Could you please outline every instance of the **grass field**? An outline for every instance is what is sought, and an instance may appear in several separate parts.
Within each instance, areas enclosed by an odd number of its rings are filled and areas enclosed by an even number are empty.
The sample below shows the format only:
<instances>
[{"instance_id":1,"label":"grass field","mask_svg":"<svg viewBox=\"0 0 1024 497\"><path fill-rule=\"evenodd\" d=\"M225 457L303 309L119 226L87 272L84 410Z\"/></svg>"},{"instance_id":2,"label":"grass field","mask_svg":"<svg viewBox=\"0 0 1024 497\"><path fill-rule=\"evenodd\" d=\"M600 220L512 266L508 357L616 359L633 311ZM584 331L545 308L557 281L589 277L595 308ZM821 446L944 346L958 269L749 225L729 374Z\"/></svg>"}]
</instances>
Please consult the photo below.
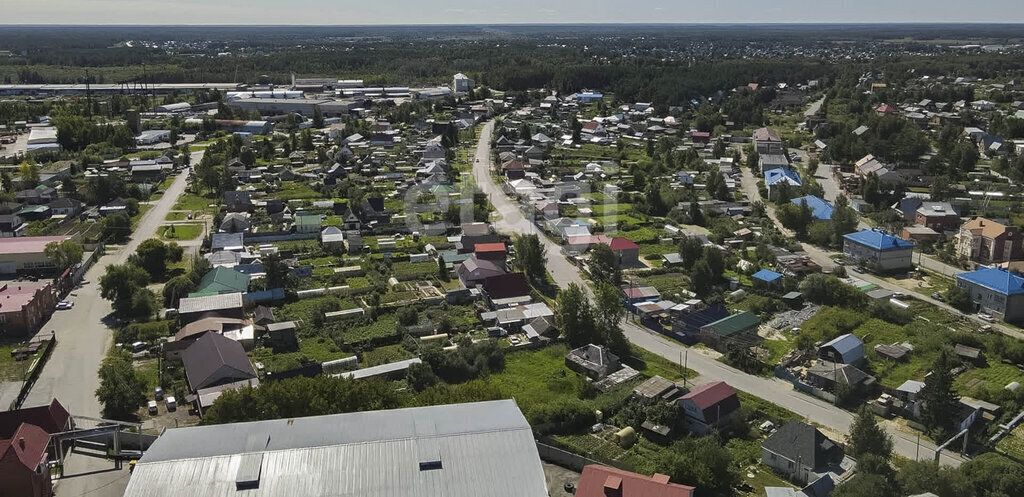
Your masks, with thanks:
<instances>
[{"instance_id":1,"label":"grass field","mask_svg":"<svg viewBox=\"0 0 1024 497\"><path fill-rule=\"evenodd\" d=\"M311 188L308 184L294 181L283 181L281 184L281 190L274 193L275 196L286 200L313 199L319 198L321 195Z\"/></svg>"},{"instance_id":2,"label":"grass field","mask_svg":"<svg viewBox=\"0 0 1024 497\"><path fill-rule=\"evenodd\" d=\"M689 289L689 277L682 273L667 273L657 275L647 276L642 278L642 283L648 285L655 287L661 294L663 299L675 299L677 294L684 295L683 291Z\"/></svg>"},{"instance_id":3,"label":"grass field","mask_svg":"<svg viewBox=\"0 0 1024 497\"><path fill-rule=\"evenodd\" d=\"M1024 425L1019 425L996 445L996 450L1020 462L1024 461Z\"/></svg>"},{"instance_id":4,"label":"grass field","mask_svg":"<svg viewBox=\"0 0 1024 497\"><path fill-rule=\"evenodd\" d=\"M200 211L207 210L210 205L218 203L216 199L210 198L189 193L181 195L172 210L189 211Z\"/></svg>"},{"instance_id":5,"label":"grass field","mask_svg":"<svg viewBox=\"0 0 1024 497\"><path fill-rule=\"evenodd\" d=\"M301 366L303 361L310 361L323 362L348 357L354 354L341 351L339 347L329 338L320 336L299 340L299 351L283 353L275 353L272 349L261 347L254 350L252 354L252 360L262 362L266 370L272 372L283 371Z\"/></svg>"},{"instance_id":6,"label":"grass field","mask_svg":"<svg viewBox=\"0 0 1024 497\"><path fill-rule=\"evenodd\" d=\"M26 342L16 342L6 341L0 343L0 381L18 381L24 378L34 358L22 361L15 361L11 354L12 350L25 346Z\"/></svg>"},{"instance_id":7,"label":"grass field","mask_svg":"<svg viewBox=\"0 0 1024 497\"><path fill-rule=\"evenodd\" d=\"M168 225L163 227L160 232L161 239L169 240L193 240L199 237L203 232L203 226L199 224L176 224L174 225Z\"/></svg>"}]
</instances>

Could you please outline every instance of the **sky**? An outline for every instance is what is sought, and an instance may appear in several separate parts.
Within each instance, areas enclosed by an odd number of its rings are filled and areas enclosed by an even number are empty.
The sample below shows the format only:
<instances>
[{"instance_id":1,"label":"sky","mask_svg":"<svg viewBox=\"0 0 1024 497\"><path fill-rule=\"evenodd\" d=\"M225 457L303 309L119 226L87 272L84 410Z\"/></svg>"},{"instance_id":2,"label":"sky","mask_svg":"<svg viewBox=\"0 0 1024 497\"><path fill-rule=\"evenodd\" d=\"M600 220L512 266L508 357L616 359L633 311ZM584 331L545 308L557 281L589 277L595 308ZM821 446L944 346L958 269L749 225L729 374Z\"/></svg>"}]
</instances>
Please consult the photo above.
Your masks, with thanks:
<instances>
[{"instance_id":1,"label":"sky","mask_svg":"<svg viewBox=\"0 0 1024 497\"><path fill-rule=\"evenodd\" d=\"M0 24L122 24L145 25L175 24L354 25L391 24L615 23L865 23L910 22L933 23L964 22L1024 23L1024 0L980 0L966 3L959 0L537 0L303 0L3 0L0 9Z\"/></svg>"}]
</instances>

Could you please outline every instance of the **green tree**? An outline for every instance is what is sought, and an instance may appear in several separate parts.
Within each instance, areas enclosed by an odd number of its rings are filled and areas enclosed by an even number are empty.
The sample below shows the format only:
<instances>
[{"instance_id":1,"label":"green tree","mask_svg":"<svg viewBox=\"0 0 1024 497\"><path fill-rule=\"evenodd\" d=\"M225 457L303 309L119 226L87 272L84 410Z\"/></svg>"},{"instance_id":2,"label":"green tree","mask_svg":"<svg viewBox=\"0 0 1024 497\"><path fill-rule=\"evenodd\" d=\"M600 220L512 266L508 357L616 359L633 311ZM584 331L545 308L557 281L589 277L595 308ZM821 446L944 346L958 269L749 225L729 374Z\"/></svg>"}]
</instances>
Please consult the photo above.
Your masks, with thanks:
<instances>
[{"instance_id":1,"label":"green tree","mask_svg":"<svg viewBox=\"0 0 1024 497\"><path fill-rule=\"evenodd\" d=\"M102 232L105 239L115 242L123 242L130 238L131 232L131 222L127 214L123 213L116 213L104 217L102 223Z\"/></svg>"},{"instance_id":2,"label":"green tree","mask_svg":"<svg viewBox=\"0 0 1024 497\"><path fill-rule=\"evenodd\" d=\"M831 219L833 230L833 245L837 246L842 244L843 236L856 230L858 222L856 212L850 207L848 198L844 195L839 195L836 200Z\"/></svg>"},{"instance_id":3,"label":"green tree","mask_svg":"<svg viewBox=\"0 0 1024 497\"><path fill-rule=\"evenodd\" d=\"M925 385L921 390L919 396L921 407L921 421L930 433L934 434L937 440L943 441L954 434L955 417L950 414L958 411L959 397L953 389L953 377L952 372L953 364L947 352L943 351L939 355L925 380Z\"/></svg>"},{"instance_id":4,"label":"green tree","mask_svg":"<svg viewBox=\"0 0 1024 497\"><path fill-rule=\"evenodd\" d=\"M52 262L59 272L72 267L76 265L82 261L84 252L82 245L73 240L66 240L61 242L51 242L46 245L44 251L47 258Z\"/></svg>"},{"instance_id":5,"label":"green tree","mask_svg":"<svg viewBox=\"0 0 1024 497\"><path fill-rule=\"evenodd\" d=\"M433 371L430 365L426 363L418 363L410 365L406 372L406 382L411 389L416 392L420 392L426 389L434 386L440 383L440 379Z\"/></svg>"},{"instance_id":6,"label":"green tree","mask_svg":"<svg viewBox=\"0 0 1024 497\"><path fill-rule=\"evenodd\" d=\"M902 491L900 495L916 495L928 492L933 493L939 497L963 497L973 495L973 490L970 485L960 474L959 470L946 466L942 466L932 460L926 460L916 461L908 460L901 463L900 470L897 475L897 482Z\"/></svg>"},{"instance_id":7,"label":"green tree","mask_svg":"<svg viewBox=\"0 0 1024 497\"><path fill-rule=\"evenodd\" d=\"M19 178L23 188L27 189L36 187L39 183L40 179L40 169L37 164L25 161L19 165Z\"/></svg>"},{"instance_id":8,"label":"green tree","mask_svg":"<svg viewBox=\"0 0 1024 497\"><path fill-rule=\"evenodd\" d=\"M203 424L214 424L320 415L351 412L400 408L405 395L395 389L389 381L375 379L354 380L319 376L314 378L301 377L263 383L258 388L246 387L236 390L225 391L204 415Z\"/></svg>"},{"instance_id":9,"label":"green tree","mask_svg":"<svg viewBox=\"0 0 1024 497\"><path fill-rule=\"evenodd\" d=\"M629 343L621 330L620 323L626 313L619 288L604 282L598 282L594 290L594 303L592 313L597 330L601 337L599 343L609 346L615 353L625 357L629 352Z\"/></svg>"},{"instance_id":10,"label":"green tree","mask_svg":"<svg viewBox=\"0 0 1024 497\"><path fill-rule=\"evenodd\" d=\"M152 238L144 241L140 244L136 251L136 261L138 266L145 270L153 281L161 281L166 273L168 260L171 260L172 251L168 245L156 238Z\"/></svg>"},{"instance_id":11,"label":"green tree","mask_svg":"<svg viewBox=\"0 0 1024 497\"><path fill-rule=\"evenodd\" d=\"M609 245L605 244L596 244L591 248L590 253L589 267L594 280L617 286L621 283L621 264L619 258L611 249Z\"/></svg>"},{"instance_id":12,"label":"green tree","mask_svg":"<svg viewBox=\"0 0 1024 497\"><path fill-rule=\"evenodd\" d=\"M1007 497L1024 495L1024 466L996 453L990 452L981 455L965 463L959 468L964 479L973 489L976 495L988 497Z\"/></svg>"},{"instance_id":13,"label":"green tree","mask_svg":"<svg viewBox=\"0 0 1024 497\"><path fill-rule=\"evenodd\" d=\"M314 105L313 109L312 122L312 126L317 129L321 129L325 127L324 117L321 109L319 105Z\"/></svg>"},{"instance_id":14,"label":"green tree","mask_svg":"<svg viewBox=\"0 0 1024 497\"><path fill-rule=\"evenodd\" d=\"M691 224L699 226L706 226L707 223L706 218L700 206L695 199L690 204L688 213L689 215L689 219Z\"/></svg>"},{"instance_id":15,"label":"green tree","mask_svg":"<svg viewBox=\"0 0 1024 497\"><path fill-rule=\"evenodd\" d=\"M165 305L171 308L177 308L181 298L185 297L196 289L196 284L188 275L181 275L170 279L164 286L162 291Z\"/></svg>"},{"instance_id":16,"label":"green tree","mask_svg":"<svg viewBox=\"0 0 1024 497\"><path fill-rule=\"evenodd\" d=\"M141 320L149 320L158 312L159 308L157 297L154 292L145 287L141 287L135 289L132 295L130 305L130 315L134 318Z\"/></svg>"},{"instance_id":17,"label":"green tree","mask_svg":"<svg viewBox=\"0 0 1024 497\"><path fill-rule=\"evenodd\" d=\"M971 297L969 292L955 285L950 285L950 286L945 293L945 297L948 304L954 308L962 312L969 313L974 311L975 305Z\"/></svg>"},{"instance_id":18,"label":"green tree","mask_svg":"<svg viewBox=\"0 0 1024 497\"><path fill-rule=\"evenodd\" d=\"M893 442L891 438L877 423L871 410L866 406L862 406L859 410L850 431L849 440L847 446L847 453L856 460L867 454L872 454L878 456L887 461L892 456Z\"/></svg>"},{"instance_id":19,"label":"green tree","mask_svg":"<svg viewBox=\"0 0 1024 497\"><path fill-rule=\"evenodd\" d=\"M694 236L684 236L680 242L678 250L682 261L682 267L687 270L692 269L693 265L702 257L704 248L702 240L698 237Z\"/></svg>"},{"instance_id":20,"label":"green tree","mask_svg":"<svg viewBox=\"0 0 1024 497\"><path fill-rule=\"evenodd\" d=\"M533 284L539 286L546 282L546 267L547 261L544 247L537 234L517 235L513 241L515 253L515 264L516 268L525 273Z\"/></svg>"},{"instance_id":21,"label":"green tree","mask_svg":"<svg viewBox=\"0 0 1024 497\"><path fill-rule=\"evenodd\" d=\"M4 192L10 193L14 192L14 184L13 179L10 173L6 171L2 171L4 172L0 172L0 185Z\"/></svg>"},{"instance_id":22,"label":"green tree","mask_svg":"<svg viewBox=\"0 0 1024 497\"><path fill-rule=\"evenodd\" d=\"M132 421L138 419L137 410L147 401L144 393L145 385L137 375L133 366L131 357L125 350L115 349L102 363L98 373L101 384L94 394L103 405L103 417L109 419Z\"/></svg>"},{"instance_id":23,"label":"green tree","mask_svg":"<svg viewBox=\"0 0 1024 497\"><path fill-rule=\"evenodd\" d=\"M149 282L149 277L146 271L132 264L113 264L108 266L100 280L101 297L112 302L116 312L125 315L131 315L132 299L136 290L145 287Z\"/></svg>"},{"instance_id":24,"label":"green tree","mask_svg":"<svg viewBox=\"0 0 1024 497\"><path fill-rule=\"evenodd\" d=\"M695 263L690 273L691 285L692 290L700 297L705 297L709 295L717 278L712 269L706 260L702 259Z\"/></svg>"},{"instance_id":25,"label":"green tree","mask_svg":"<svg viewBox=\"0 0 1024 497\"><path fill-rule=\"evenodd\" d=\"M673 482L694 486L710 495L732 495L732 489L740 480L730 451L725 448L717 435L685 438L673 444L672 450L662 452L656 463L657 471L670 476Z\"/></svg>"},{"instance_id":26,"label":"green tree","mask_svg":"<svg viewBox=\"0 0 1024 497\"><path fill-rule=\"evenodd\" d=\"M571 346L576 347L600 341L600 337L596 334L594 313L586 294L582 288L574 283L570 283L568 287L558 292L555 303L556 311L556 321L560 329Z\"/></svg>"}]
</instances>

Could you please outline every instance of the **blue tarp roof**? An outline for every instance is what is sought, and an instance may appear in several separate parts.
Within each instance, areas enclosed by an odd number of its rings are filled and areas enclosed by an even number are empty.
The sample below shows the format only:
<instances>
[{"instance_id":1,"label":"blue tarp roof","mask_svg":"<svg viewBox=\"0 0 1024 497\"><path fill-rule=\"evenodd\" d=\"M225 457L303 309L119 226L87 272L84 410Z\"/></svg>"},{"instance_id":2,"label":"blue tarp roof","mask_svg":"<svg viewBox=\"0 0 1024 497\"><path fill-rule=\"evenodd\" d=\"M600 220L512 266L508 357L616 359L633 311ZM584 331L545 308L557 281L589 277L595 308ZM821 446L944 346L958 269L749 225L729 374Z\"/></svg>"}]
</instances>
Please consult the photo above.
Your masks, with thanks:
<instances>
[{"instance_id":1,"label":"blue tarp roof","mask_svg":"<svg viewBox=\"0 0 1024 497\"><path fill-rule=\"evenodd\" d=\"M915 244L898 238L883 231L871 229L865 229L858 232L851 233L844 235L844 239L881 251L913 248Z\"/></svg>"},{"instance_id":2,"label":"blue tarp roof","mask_svg":"<svg viewBox=\"0 0 1024 497\"><path fill-rule=\"evenodd\" d=\"M765 269L762 269L752 275L752 278L764 281L769 283L777 280L782 278L782 274L777 272Z\"/></svg>"},{"instance_id":3,"label":"blue tarp roof","mask_svg":"<svg viewBox=\"0 0 1024 497\"><path fill-rule=\"evenodd\" d=\"M807 195L809 196L791 199L791 203L800 206L804 201L812 211L814 218L818 220L830 220L834 209L833 206L823 199L813 195Z\"/></svg>"},{"instance_id":4,"label":"blue tarp roof","mask_svg":"<svg viewBox=\"0 0 1024 497\"><path fill-rule=\"evenodd\" d=\"M802 182L798 174L794 171L790 169L781 167L765 171L765 183L769 186L785 181L796 186L802 186Z\"/></svg>"},{"instance_id":5,"label":"blue tarp roof","mask_svg":"<svg viewBox=\"0 0 1024 497\"><path fill-rule=\"evenodd\" d=\"M1014 295L1024 293L1024 278L1003 269L983 267L980 267L974 271L955 275L958 278L984 287L998 292L1005 295Z\"/></svg>"}]
</instances>

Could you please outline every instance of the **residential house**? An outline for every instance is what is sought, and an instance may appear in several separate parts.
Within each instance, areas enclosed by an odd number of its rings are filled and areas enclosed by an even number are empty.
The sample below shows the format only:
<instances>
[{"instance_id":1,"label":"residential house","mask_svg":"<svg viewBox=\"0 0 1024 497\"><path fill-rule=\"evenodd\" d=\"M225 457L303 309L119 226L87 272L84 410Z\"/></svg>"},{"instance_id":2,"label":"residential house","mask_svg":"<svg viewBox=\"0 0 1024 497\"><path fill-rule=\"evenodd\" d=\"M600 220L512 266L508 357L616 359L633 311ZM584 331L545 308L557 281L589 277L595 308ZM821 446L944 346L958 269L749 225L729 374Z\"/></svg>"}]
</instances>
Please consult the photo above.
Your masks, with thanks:
<instances>
[{"instance_id":1,"label":"residential house","mask_svg":"<svg viewBox=\"0 0 1024 497\"><path fill-rule=\"evenodd\" d=\"M853 390L864 390L875 383L875 378L853 365L822 360L816 362L804 370L804 378L807 383L828 392L835 393L838 386L843 385Z\"/></svg>"},{"instance_id":2,"label":"residential house","mask_svg":"<svg viewBox=\"0 0 1024 497\"><path fill-rule=\"evenodd\" d=\"M245 314L242 299L242 293L232 293L184 298L180 300L178 309L179 319L182 324L187 324L203 317L213 316L230 317L245 319Z\"/></svg>"},{"instance_id":3,"label":"residential house","mask_svg":"<svg viewBox=\"0 0 1024 497\"><path fill-rule=\"evenodd\" d=\"M225 267L216 267L205 274L199 282L197 290L190 296L217 295L231 293L247 293L250 280L250 275Z\"/></svg>"},{"instance_id":4,"label":"residential house","mask_svg":"<svg viewBox=\"0 0 1024 497\"><path fill-rule=\"evenodd\" d=\"M506 274L503 264L495 261L478 259L475 257L470 257L457 266L455 270L456 274L463 286L471 288L491 277Z\"/></svg>"},{"instance_id":5,"label":"residential house","mask_svg":"<svg viewBox=\"0 0 1024 497\"><path fill-rule=\"evenodd\" d=\"M616 237L611 239L609 245L611 249L617 256L622 267L636 267L640 265L639 258L639 245L624 237Z\"/></svg>"},{"instance_id":6,"label":"residential house","mask_svg":"<svg viewBox=\"0 0 1024 497\"><path fill-rule=\"evenodd\" d=\"M477 260L486 260L503 263L506 258L506 247L504 243L498 242L496 243L477 243L474 247L474 253Z\"/></svg>"},{"instance_id":7,"label":"residential house","mask_svg":"<svg viewBox=\"0 0 1024 497\"><path fill-rule=\"evenodd\" d=\"M0 238L24 237L27 232L27 225L24 223L22 218L15 214L5 214L0 216Z\"/></svg>"},{"instance_id":8,"label":"residential house","mask_svg":"<svg viewBox=\"0 0 1024 497\"><path fill-rule=\"evenodd\" d=\"M791 203L800 206L805 203L812 212L812 215L815 220L830 220L833 212L835 208L830 203L823 199L814 195L807 195L807 196L791 199Z\"/></svg>"},{"instance_id":9,"label":"residential house","mask_svg":"<svg viewBox=\"0 0 1024 497\"><path fill-rule=\"evenodd\" d=\"M587 376L593 380L600 380L622 368L620 360L617 356L609 351L605 346L589 344L570 351L565 358L565 364L571 370Z\"/></svg>"},{"instance_id":10,"label":"residential house","mask_svg":"<svg viewBox=\"0 0 1024 497\"><path fill-rule=\"evenodd\" d=\"M878 229L865 229L860 231L844 235L844 257L853 261L870 264L882 271L906 270L912 268L912 255L915 245L911 242L906 241Z\"/></svg>"},{"instance_id":11,"label":"residential house","mask_svg":"<svg viewBox=\"0 0 1024 497\"><path fill-rule=\"evenodd\" d=\"M753 281L755 288L759 287L764 288L781 286L783 275L777 272L765 269L762 269L752 275L751 277Z\"/></svg>"},{"instance_id":12,"label":"residential house","mask_svg":"<svg viewBox=\"0 0 1024 497\"><path fill-rule=\"evenodd\" d=\"M832 472L841 465L844 457L843 450L838 444L827 437L814 427L797 420L791 420L782 426L762 443L762 463L780 473L801 484L807 484L816 480L825 473Z\"/></svg>"},{"instance_id":13,"label":"residential house","mask_svg":"<svg viewBox=\"0 0 1024 497\"><path fill-rule=\"evenodd\" d=\"M51 216L59 216L72 217L77 215L82 209L82 202L71 198L62 197L52 201L48 204Z\"/></svg>"},{"instance_id":14,"label":"residential house","mask_svg":"<svg viewBox=\"0 0 1024 497\"><path fill-rule=\"evenodd\" d=\"M211 252L226 251L230 251L241 252L245 250L243 233L213 233L211 236Z\"/></svg>"},{"instance_id":15,"label":"residential house","mask_svg":"<svg viewBox=\"0 0 1024 497\"><path fill-rule=\"evenodd\" d=\"M205 333L197 339L182 354L182 360L190 390L194 392L211 387L256 378L256 373L249 360L241 344L217 333Z\"/></svg>"},{"instance_id":16,"label":"residential house","mask_svg":"<svg viewBox=\"0 0 1024 497\"><path fill-rule=\"evenodd\" d=\"M760 341L757 331L760 324L760 318L755 314L749 311L744 311L726 317L700 327L699 334L700 341L717 350L724 352L733 347L748 347Z\"/></svg>"},{"instance_id":17,"label":"residential house","mask_svg":"<svg viewBox=\"0 0 1024 497\"><path fill-rule=\"evenodd\" d=\"M836 338L826 343L819 347L818 352L819 357L833 362L856 365L861 364L865 361L865 353L863 341L851 333L847 333Z\"/></svg>"},{"instance_id":18,"label":"residential house","mask_svg":"<svg viewBox=\"0 0 1024 497\"><path fill-rule=\"evenodd\" d=\"M521 303L530 301L530 287L525 276L521 273L505 273L507 274L496 275L488 277L483 280L483 289L484 293L493 306L509 303Z\"/></svg>"},{"instance_id":19,"label":"residential house","mask_svg":"<svg viewBox=\"0 0 1024 497\"><path fill-rule=\"evenodd\" d=\"M27 423L22 423L7 439L0 439L0 495L6 495L24 497L51 497L53 492L47 449L50 443L50 435L40 427Z\"/></svg>"},{"instance_id":20,"label":"residential house","mask_svg":"<svg viewBox=\"0 0 1024 497\"><path fill-rule=\"evenodd\" d=\"M722 381L715 381L694 389L677 400L677 404L683 409L684 421L689 430L696 435L705 435L716 429L720 428L740 407L740 401L736 392L731 386Z\"/></svg>"},{"instance_id":21,"label":"residential house","mask_svg":"<svg viewBox=\"0 0 1024 497\"><path fill-rule=\"evenodd\" d=\"M779 134L776 130L769 128L758 128L753 133L753 138L755 145L755 149L759 155L772 154L785 154L785 151L782 140Z\"/></svg>"},{"instance_id":22,"label":"residential house","mask_svg":"<svg viewBox=\"0 0 1024 497\"><path fill-rule=\"evenodd\" d=\"M953 230L960 226L960 217L949 202L923 202L915 212L914 224L927 227L939 232L949 230Z\"/></svg>"},{"instance_id":23,"label":"residential house","mask_svg":"<svg viewBox=\"0 0 1024 497\"><path fill-rule=\"evenodd\" d=\"M1024 278L1001 268L980 267L972 272L961 273L956 275L956 283L958 287L968 292L977 309L1000 317L1004 320L1010 322L1016 322L1024 320Z\"/></svg>"},{"instance_id":24,"label":"residential house","mask_svg":"<svg viewBox=\"0 0 1024 497\"><path fill-rule=\"evenodd\" d=\"M985 218L977 217L962 225L954 241L958 256L970 260L984 263L1005 262L1024 257L1024 241L1018 228L1014 226L1008 226Z\"/></svg>"},{"instance_id":25,"label":"residential house","mask_svg":"<svg viewBox=\"0 0 1024 497\"><path fill-rule=\"evenodd\" d=\"M247 213L237 212L232 212L225 215L219 226L219 231L230 233L241 233L248 232L251 228L251 221L250 221Z\"/></svg>"},{"instance_id":26,"label":"residential house","mask_svg":"<svg viewBox=\"0 0 1024 497\"><path fill-rule=\"evenodd\" d=\"M369 197L364 200L361 206L362 218L366 223L375 222L378 224L386 224L390 222L390 214L386 211L383 197Z\"/></svg>"},{"instance_id":27,"label":"residential house","mask_svg":"<svg viewBox=\"0 0 1024 497\"><path fill-rule=\"evenodd\" d=\"M248 191L225 191L223 194L223 199L227 212L252 212L255 210L255 206Z\"/></svg>"},{"instance_id":28,"label":"residential house","mask_svg":"<svg viewBox=\"0 0 1024 497\"><path fill-rule=\"evenodd\" d=\"M785 184L794 187L798 187L802 186L802 181L797 173L791 169L787 168L775 168L765 172L765 184L767 188L769 197L771 197L773 190L777 189L779 185Z\"/></svg>"},{"instance_id":29,"label":"residential house","mask_svg":"<svg viewBox=\"0 0 1024 497\"><path fill-rule=\"evenodd\" d=\"M360 230L362 223L358 216L354 213L350 207L346 207L342 217L342 228L345 230Z\"/></svg>"},{"instance_id":30,"label":"residential house","mask_svg":"<svg viewBox=\"0 0 1024 497\"><path fill-rule=\"evenodd\" d=\"M39 205L47 204L58 198L58 194L54 188L43 185L40 185L35 188L22 190L15 193L15 200L20 203L24 204Z\"/></svg>"},{"instance_id":31,"label":"residential house","mask_svg":"<svg viewBox=\"0 0 1024 497\"><path fill-rule=\"evenodd\" d=\"M672 483L669 476L656 473L651 477L611 467L596 465L588 465L583 468L574 495L580 497L693 497L695 488L690 486Z\"/></svg>"},{"instance_id":32,"label":"residential house","mask_svg":"<svg viewBox=\"0 0 1024 497\"><path fill-rule=\"evenodd\" d=\"M333 251L344 249L344 235L341 229L335 226L328 226L321 231L320 236L322 245L326 250Z\"/></svg>"}]
</instances>

